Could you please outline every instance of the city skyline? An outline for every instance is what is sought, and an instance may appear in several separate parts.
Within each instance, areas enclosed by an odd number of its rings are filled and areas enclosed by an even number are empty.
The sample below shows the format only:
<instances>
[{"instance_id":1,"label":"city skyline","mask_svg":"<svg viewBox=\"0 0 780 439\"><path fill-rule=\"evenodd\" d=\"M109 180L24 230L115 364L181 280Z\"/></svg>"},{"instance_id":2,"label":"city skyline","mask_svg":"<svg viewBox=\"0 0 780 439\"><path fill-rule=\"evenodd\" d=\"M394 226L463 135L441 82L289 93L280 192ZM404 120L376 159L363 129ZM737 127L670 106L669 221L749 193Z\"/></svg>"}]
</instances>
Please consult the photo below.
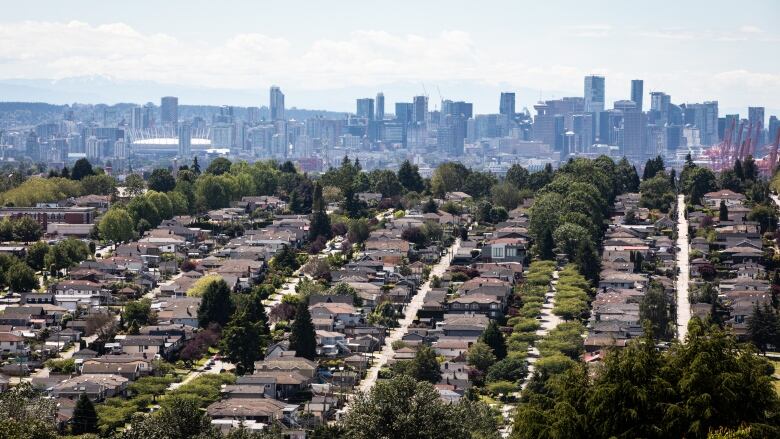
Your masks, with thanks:
<instances>
[{"instance_id":1,"label":"city skyline","mask_svg":"<svg viewBox=\"0 0 780 439\"><path fill-rule=\"evenodd\" d=\"M354 11L358 17L367 6L347 1L325 11L325 5L307 4L286 20L249 20L281 13L280 6L236 2L209 15L204 5L195 1L183 14L180 1L157 5L151 15L143 2L118 14L111 6L87 1L75 12L56 3L14 6L0 21L0 57L5 61L0 83L2 94L13 98L47 96L35 90L66 90L59 94L49 92L53 103L146 102L165 94L178 95L183 104L262 105L269 86L276 84L286 91L288 107L352 111L354 97L384 91L389 109L409 96L426 93L436 106L440 92L445 99L474 101L476 114L497 112L498 103L493 94L502 91L517 91L517 110L543 100L580 94L582 77L593 74L606 77L606 104L630 98L632 79L644 79L644 92L663 91L679 102L718 100L724 112L744 111L749 106L762 106L776 113L780 94L780 64L771 54L780 37L772 25L780 15L770 2L756 2L750 7L730 12L727 22L719 12L727 2L694 2L676 6L673 14L656 4L653 8L609 2L607 7L588 10L588 6L569 2L566 14L557 14L553 6L526 7L505 2L489 2L480 15L472 7L442 8L435 2L415 6L415 14L403 14L386 5L374 5L373 20L350 20L338 11ZM99 88L78 98L78 83L109 82L104 93ZM329 26L314 26L316 20L328 22Z\"/></svg>"}]
</instances>

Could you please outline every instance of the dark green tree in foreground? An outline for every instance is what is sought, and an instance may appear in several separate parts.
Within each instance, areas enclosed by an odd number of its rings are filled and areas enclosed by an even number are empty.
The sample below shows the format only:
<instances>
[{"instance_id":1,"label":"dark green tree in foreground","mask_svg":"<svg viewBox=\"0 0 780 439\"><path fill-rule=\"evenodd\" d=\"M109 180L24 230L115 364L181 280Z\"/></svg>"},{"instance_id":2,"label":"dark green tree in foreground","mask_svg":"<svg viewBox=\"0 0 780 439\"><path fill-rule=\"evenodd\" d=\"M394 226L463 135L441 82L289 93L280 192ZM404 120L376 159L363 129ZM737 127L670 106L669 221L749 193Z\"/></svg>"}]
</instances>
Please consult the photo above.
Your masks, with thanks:
<instances>
[{"instance_id":1,"label":"dark green tree in foreground","mask_svg":"<svg viewBox=\"0 0 780 439\"><path fill-rule=\"evenodd\" d=\"M719 208L719 221L728 221L728 213L729 215L728 209L724 201L722 200L721 200Z\"/></svg>"},{"instance_id":2,"label":"dark green tree in foreground","mask_svg":"<svg viewBox=\"0 0 780 439\"><path fill-rule=\"evenodd\" d=\"M507 348L506 343L496 320L492 320L481 336L481 340L491 348L498 361L505 358L507 354Z\"/></svg>"},{"instance_id":3,"label":"dark green tree in foreground","mask_svg":"<svg viewBox=\"0 0 780 439\"><path fill-rule=\"evenodd\" d=\"M200 305L198 309L198 317L199 325L204 328L210 324L215 323L223 327L228 323L234 311L234 306L230 296L230 290L227 284L224 280L220 279L212 282L207 286L205 291L202 296Z\"/></svg>"},{"instance_id":4,"label":"dark green tree in foreground","mask_svg":"<svg viewBox=\"0 0 780 439\"><path fill-rule=\"evenodd\" d=\"M495 413L482 403L473 403L464 399L460 402L451 404L443 401L433 385L427 382L419 382L408 376L402 375L388 380L378 382L368 394L358 394L343 422L344 437L355 439L397 438L406 439L469 439L474 438L493 439L499 437Z\"/></svg>"},{"instance_id":5,"label":"dark green tree in foreground","mask_svg":"<svg viewBox=\"0 0 780 439\"><path fill-rule=\"evenodd\" d=\"M297 307L295 318L291 328L290 343L290 350L295 351L297 356L313 360L316 356L316 336L314 327L308 307L307 301L300 301Z\"/></svg>"},{"instance_id":6,"label":"dark green tree in foreground","mask_svg":"<svg viewBox=\"0 0 780 439\"><path fill-rule=\"evenodd\" d=\"M440 365L437 360L435 351L430 346L421 346L415 354L415 356L407 367L409 374L418 381L425 381L436 385L441 379L441 374Z\"/></svg>"},{"instance_id":7,"label":"dark green tree in foreground","mask_svg":"<svg viewBox=\"0 0 780 439\"><path fill-rule=\"evenodd\" d=\"M97 422L98 420L97 413L93 404L84 392L82 393L79 398L74 408L72 422L71 430L74 435L78 435L97 432Z\"/></svg>"},{"instance_id":8,"label":"dark green tree in foreground","mask_svg":"<svg viewBox=\"0 0 780 439\"><path fill-rule=\"evenodd\" d=\"M222 333L222 343L223 349L230 362L235 364L237 374L242 375L254 371L254 361L262 359L263 355L264 346L266 342L261 324L250 321L248 314L244 309L236 312Z\"/></svg>"}]
</instances>

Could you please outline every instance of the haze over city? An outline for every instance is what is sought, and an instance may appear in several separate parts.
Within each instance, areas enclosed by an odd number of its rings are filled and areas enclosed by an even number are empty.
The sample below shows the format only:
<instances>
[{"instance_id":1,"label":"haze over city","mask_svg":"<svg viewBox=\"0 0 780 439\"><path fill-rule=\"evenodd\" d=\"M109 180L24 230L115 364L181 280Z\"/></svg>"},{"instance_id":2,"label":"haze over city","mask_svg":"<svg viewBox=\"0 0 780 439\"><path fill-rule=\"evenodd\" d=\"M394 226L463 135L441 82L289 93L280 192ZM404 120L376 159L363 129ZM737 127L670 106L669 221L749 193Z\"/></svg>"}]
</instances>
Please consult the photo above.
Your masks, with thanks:
<instances>
[{"instance_id":1,"label":"haze over city","mask_svg":"<svg viewBox=\"0 0 780 439\"><path fill-rule=\"evenodd\" d=\"M780 100L780 61L772 54L780 40L776 24L780 18L773 1L751 2L750 7L736 7L729 1L657 2L643 5L617 1L528 3L524 2L399 1L389 3L342 1L335 4L303 1L279 2L229 1L216 4L198 1L139 2L121 9L107 1L79 1L77 9L57 1L37 1L6 8L0 20L0 93L15 100L43 100L54 103L147 102L162 94L173 94L192 104L258 105L266 89L275 83L287 90L289 107L349 111L354 96L384 90L389 104L426 91L431 96L473 101L478 114L496 111L495 93L507 89L518 91L518 106L530 106L538 100L573 95L587 73L608 76L607 102L625 97L627 80L643 77L646 89L663 91L682 101L718 100L724 113L757 104L777 112L771 103Z\"/></svg>"}]
</instances>

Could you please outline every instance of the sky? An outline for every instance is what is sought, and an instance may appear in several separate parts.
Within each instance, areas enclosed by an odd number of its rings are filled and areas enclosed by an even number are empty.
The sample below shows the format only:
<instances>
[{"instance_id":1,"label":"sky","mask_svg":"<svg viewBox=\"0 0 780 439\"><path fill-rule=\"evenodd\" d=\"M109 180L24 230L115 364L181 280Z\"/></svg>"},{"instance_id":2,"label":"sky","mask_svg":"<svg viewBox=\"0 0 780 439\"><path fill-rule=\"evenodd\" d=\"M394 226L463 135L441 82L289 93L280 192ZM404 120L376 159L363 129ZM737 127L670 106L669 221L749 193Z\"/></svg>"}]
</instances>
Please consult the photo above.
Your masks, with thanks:
<instances>
[{"instance_id":1,"label":"sky","mask_svg":"<svg viewBox=\"0 0 780 439\"><path fill-rule=\"evenodd\" d=\"M158 93L168 87L187 96L181 103L204 104L267 105L269 85L278 84L285 92L287 106L354 112L354 99L384 91L388 105L428 93L434 108L442 98L475 102L476 113L498 112L499 91L518 91L518 110L543 99L582 94L585 74L606 75L607 103L629 97L631 78L645 80L645 110L649 91L665 91L675 103L719 100L721 112L747 113L746 106L767 106L768 113L780 111L780 1L597 1L396 0L381 2L366 0L299 1L166 0L162 1L62 0L6 1L0 18L0 80L48 80L53 88L71 78L98 78L119 83L109 95L85 95L81 103L94 99L159 101ZM151 84L148 98L121 85L140 81Z\"/></svg>"}]
</instances>

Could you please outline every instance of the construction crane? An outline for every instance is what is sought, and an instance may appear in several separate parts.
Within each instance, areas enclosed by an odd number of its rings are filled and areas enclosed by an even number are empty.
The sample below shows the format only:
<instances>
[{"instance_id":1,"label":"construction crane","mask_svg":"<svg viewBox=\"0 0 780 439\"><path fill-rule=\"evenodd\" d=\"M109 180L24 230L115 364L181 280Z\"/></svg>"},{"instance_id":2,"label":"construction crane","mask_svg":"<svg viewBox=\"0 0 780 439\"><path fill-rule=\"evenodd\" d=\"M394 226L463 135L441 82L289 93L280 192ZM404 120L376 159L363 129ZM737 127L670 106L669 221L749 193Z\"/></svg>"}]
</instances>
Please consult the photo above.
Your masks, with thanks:
<instances>
[{"instance_id":1,"label":"construction crane","mask_svg":"<svg viewBox=\"0 0 780 439\"><path fill-rule=\"evenodd\" d=\"M778 154L778 147L780 144L780 130L778 130L773 143L767 146L769 152L766 156L761 159L757 161L757 165L763 174L770 177L772 176L777 166Z\"/></svg>"}]
</instances>

